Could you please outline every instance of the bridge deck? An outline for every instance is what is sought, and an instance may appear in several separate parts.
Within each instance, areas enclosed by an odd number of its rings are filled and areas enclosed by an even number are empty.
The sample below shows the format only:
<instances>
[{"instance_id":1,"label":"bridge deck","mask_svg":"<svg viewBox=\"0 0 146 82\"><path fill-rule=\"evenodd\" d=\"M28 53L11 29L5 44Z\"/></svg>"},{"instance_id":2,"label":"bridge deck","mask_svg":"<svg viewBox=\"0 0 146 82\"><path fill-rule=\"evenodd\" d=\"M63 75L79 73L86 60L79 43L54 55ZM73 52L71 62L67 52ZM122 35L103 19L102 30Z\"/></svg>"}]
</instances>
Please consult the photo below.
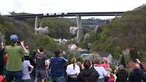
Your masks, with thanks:
<instances>
[{"instance_id":1,"label":"bridge deck","mask_svg":"<svg viewBox=\"0 0 146 82\"><path fill-rule=\"evenodd\" d=\"M42 14L28 14L14 15L10 15L7 17L20 18L35 18L37 15L39 18L48 17L64 17L77 16L120 16L125 12L72 12L68 13L56 13L50 14L52 13Z\"/></svg>"}]
</instances>

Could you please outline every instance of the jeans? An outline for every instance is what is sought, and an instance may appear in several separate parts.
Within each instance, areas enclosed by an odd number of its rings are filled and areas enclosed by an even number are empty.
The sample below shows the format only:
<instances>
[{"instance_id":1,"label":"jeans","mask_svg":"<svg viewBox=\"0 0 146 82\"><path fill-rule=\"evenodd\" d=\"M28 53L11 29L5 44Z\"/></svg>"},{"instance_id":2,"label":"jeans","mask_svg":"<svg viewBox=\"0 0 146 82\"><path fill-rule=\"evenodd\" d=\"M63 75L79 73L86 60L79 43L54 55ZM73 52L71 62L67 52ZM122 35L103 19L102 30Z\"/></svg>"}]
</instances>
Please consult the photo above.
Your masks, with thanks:
<instances>
[{"instance_id":1,"label":"jeans","mask_svg":"<svg viewBox=\"0 0 146 82\"><path fill-rule=\"evenodd\" d=\"M35 78L36 69L35 67L30 75L31 78L31 82L34 82Z\"/></svg>"},{"instance_id":2,"label":"jeans","mask_svg":"<svg viewBox=\"0 0 146 82\"><path fill-rule=\"evenodd\" d=\"M6 74L6 82L12 82L12 80L15 80L15 82L22 82L22 70L20 71L8 71L7 69Z\"/></svg>"},{"instance_id":3,"label":"jeans","mask_svg":"<svg viewBox=\"0 0 146 82\"><path fill-rule=\"evenodd\" d=\"M62 76L60 77L51 77L51 82L65 82L64 79L64 77Z\"/></svg>"}]
</instances>

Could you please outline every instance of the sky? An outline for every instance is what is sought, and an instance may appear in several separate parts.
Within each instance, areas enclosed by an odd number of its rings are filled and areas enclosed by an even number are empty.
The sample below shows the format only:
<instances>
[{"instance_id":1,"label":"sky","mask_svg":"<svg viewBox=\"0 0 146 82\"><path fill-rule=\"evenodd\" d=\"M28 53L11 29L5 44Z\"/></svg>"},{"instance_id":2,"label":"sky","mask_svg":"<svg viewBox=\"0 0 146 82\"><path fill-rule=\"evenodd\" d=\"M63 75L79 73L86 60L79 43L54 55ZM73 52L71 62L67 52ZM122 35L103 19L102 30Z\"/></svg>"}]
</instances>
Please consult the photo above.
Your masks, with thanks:
<instances>
[{"instance_id":1,"label":"sky","mask_svg":"<svg viewBox=\"0 0 146 82\"><path fill-rule=\"evenodd\" d=\"M0 12L2 15L6 15L13 11L17 13L23 12L36 14L49 13L59 13L76 12L99 12L116 11L130 11L144 4L146 4L146 0L0 0Z\"/></svg>"}]
</instances>

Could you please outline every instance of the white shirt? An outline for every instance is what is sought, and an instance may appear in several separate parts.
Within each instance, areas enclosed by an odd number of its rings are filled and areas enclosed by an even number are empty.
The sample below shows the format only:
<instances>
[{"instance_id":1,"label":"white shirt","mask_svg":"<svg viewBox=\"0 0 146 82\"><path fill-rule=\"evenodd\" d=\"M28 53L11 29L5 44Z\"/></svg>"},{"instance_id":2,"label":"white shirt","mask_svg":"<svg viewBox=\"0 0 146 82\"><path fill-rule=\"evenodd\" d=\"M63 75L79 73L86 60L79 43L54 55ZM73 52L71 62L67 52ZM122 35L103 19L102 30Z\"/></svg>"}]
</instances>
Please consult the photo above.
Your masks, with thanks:
<instances>
[{"instance_id":1,"label":"white shirt","mask_svg":"<svg viewBox=\"0 0 146 82\"><path fill-rule=\"evenodd\" d=\"M80 72L80 67L79 66L75 64L75 69L73 69L73 64L69 64L67 67L66 71L67 73L67 75L72 75L81 73Z\"/></svg>"},{"instance_id":2,"label":"white shirt","mask_svg":"<svg viewBox=\"0 0 146 82\"><path fill-rule=\"evenodd\" d=\"M30 64L29 60L24 60L22 64L22 75L23 73L22 78L23 80L28 79L30 79L30 76L28 68Z\"/></svg>"},{"instance_id":3,"label":"white shirt","mask_svg":"<svg viewBox=\"0 0 146 82\"><path fill-rule=\"evenodd\" d=\"M103 68L105 67L99 66L94 66L95 70L99 73L100 77L99 75L99 79L104 78L105 75L107 75L107 73L105 69Z\"/></svg>"}]
</instances>

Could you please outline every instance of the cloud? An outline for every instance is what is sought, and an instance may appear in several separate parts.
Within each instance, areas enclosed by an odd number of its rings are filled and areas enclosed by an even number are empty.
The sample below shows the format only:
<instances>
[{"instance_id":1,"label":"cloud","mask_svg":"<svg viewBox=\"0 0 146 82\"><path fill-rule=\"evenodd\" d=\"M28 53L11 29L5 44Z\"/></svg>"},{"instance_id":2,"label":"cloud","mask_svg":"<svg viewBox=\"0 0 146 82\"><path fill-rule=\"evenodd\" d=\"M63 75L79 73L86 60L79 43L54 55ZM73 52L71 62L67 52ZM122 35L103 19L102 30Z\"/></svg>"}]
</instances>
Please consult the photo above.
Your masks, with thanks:
<instances>
[{"instance_id":1,"label":"cloud","mask_svg":"<svg viewBox=\"0 0 146 82\"><path fill-rule=\"evenodd\" d=\"M141 5L146 3L146 0L4 0L0 0L0 12L3 14L8 14L8 12L12 12L12 11L16 12L20 12L35 13L49 13L66 12L91 12L108 11L124 11L131 10L137 7L141 6Z\"/></svg>"}]
</instances>

